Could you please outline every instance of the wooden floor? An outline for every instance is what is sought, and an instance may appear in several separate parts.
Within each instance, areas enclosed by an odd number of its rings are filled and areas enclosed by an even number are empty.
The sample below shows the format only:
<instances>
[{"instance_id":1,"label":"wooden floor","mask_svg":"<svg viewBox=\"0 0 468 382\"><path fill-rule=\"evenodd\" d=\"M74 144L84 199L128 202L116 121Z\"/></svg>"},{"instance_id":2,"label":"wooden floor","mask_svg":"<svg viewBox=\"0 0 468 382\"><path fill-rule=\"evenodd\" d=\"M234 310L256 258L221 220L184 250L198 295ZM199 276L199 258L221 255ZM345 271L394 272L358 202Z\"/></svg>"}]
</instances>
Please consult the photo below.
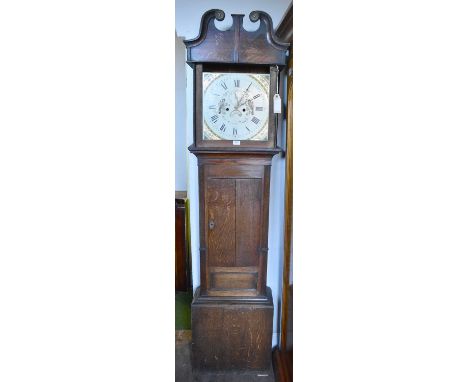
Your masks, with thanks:
<instances>
[{"instance_id":1,"label":"wooden floor","mask_svg":"<svg viewBox=\"0 0 468 382\"><path fill-rule=\"evenodd\" d=\"M190 360L190 352L191 330L176 330L175 362L175 382L193 382L192 370Z\"/></svg>"},{"instance_id":2,"label":"wooden floor","mask_svg":"<svg viewBox=\"0 0 468 382\"><path fill-rule=\"evenodd\" d=\"M263 373L259 374L255 373L245 374L233 373L215 374L217 373L193 375L190 360L190 353L191 331L187 330L176 330L175 362L176 367L175 374L175 382L275 382L274 373L272 368L268 373Z\"/></svg>"}]
</instances>

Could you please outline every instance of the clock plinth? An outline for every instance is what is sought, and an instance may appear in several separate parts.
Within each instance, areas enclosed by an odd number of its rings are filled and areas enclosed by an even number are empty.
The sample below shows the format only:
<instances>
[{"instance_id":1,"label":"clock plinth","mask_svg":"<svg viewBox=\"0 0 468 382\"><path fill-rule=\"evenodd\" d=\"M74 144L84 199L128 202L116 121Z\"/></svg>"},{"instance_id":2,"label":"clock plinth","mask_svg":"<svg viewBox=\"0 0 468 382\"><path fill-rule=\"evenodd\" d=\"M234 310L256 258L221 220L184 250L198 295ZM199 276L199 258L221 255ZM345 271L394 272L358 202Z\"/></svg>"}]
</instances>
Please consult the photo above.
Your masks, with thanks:
<instances>
[{"instance_id":1,"label":"clock plinth","mask_svg":"<svg viewBox=\"0 0 468 382\"><path fill-rule=\"evenodd\" d=\"M247 300L215 301L207 301L200 297L200 289L196 291L192 306L192 365L195 372L235 372L241 371L267 375L271 370L271 360L273 309L273 303L270 288L267 288L266 298L265 302L251 302Z\"/></svg>"}]
</instances>

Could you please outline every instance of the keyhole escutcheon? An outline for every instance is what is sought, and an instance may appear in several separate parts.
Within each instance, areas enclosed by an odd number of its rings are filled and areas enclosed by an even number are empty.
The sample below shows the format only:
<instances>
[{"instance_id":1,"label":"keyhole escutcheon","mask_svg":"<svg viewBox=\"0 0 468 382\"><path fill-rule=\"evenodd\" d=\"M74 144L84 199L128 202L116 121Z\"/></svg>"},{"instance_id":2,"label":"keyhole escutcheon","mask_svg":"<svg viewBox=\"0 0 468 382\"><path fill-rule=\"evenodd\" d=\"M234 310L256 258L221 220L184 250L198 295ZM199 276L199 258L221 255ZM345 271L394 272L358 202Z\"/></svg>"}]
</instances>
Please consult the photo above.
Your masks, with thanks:
<instances>
[{"instance_id":1,"label":"keyhole escutcheon","mask_svg":"<svg viewBox=\"0 0 468 382\"><path fill-rule=\"evenodd\" d=\"M214 220L210 219L208 225L210 230L214 230L213 229L215 225Z\"/></svg>"}]
</instances>

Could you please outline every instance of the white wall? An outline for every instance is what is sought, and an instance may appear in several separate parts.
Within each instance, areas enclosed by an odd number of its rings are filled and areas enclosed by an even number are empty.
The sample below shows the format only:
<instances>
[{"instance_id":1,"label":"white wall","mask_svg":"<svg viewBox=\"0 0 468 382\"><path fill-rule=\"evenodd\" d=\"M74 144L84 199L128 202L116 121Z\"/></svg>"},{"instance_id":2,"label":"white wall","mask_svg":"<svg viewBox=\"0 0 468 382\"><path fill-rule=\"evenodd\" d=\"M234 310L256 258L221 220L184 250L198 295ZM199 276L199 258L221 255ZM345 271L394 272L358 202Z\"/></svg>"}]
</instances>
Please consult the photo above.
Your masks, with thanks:
<instances>
[{"instance_id":1,"label":"white wall","mask_svg":"<svg viewBox=\"0 0 468 382\"><path fill-rule=\"evenodd\" d=\"M179 191L183 191L187 190L187 156L186 152L187 147L186 140L186 114L185 89L186 85L185 60L185 46L181 38L175 35L175 190Z\"/></svg>"},{"instance_id":2,"label":"white wall","mask_svg":"<svg viewBox=\"0 0 468 382\"><path fill-rule=\"evenodd\" d=\"M219 29L228 29L232 23L230 15L234 13L245 14L244 21L244 27L248 30L254 30L258 27L248 19L248 14L255 9L267 12L272 18L275 29L292 1L288 0L278 0L274 1L264 0L240 0L235 2L214 0L200 1L176 0L176 32L178 36L188 39L198 36L201 17L207 10L215 8L222 9L226 15L225 20L218 24ZM273 331L273 346L277 344L279 328L278 303L281 297L282 275L283 238L284 198L284 159L278 155L274 157L271 172L270 205L269 238L269 254L267 284L272 290L274 306ZM199 234L198 191L198 173L196 157L185 150L188 157L187 188L188 196L191 201L190 208L191 241L192 261L192 272L194 289L200 284L199 263ZM176 103L185 97L186 113L186 145L189 146L193 141L193 70L186 64L187 85L185 94L176 94Z\"/></svg>"}]
</instances>

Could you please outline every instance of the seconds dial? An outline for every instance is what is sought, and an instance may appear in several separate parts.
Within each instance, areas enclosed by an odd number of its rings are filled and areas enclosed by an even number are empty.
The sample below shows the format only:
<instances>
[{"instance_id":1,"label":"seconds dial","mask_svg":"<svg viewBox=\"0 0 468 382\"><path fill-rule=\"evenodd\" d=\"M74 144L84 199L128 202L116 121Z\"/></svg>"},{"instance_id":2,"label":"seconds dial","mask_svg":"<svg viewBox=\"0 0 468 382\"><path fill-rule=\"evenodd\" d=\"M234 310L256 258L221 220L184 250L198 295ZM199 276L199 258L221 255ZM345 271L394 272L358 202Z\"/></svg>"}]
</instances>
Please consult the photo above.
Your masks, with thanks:
<instances>
[{"instance_id":1,"label":"seconds dial","mask_svg":"<svg viewBox=\"0 0 468 382\"><path fill-rule=\"evenodd\" d=\"M204 73L203 115L204 119L204 139L245 140L267 140L267 126L269 110L268 106L269 74L221 73Z\"/></svg>"}]
</instances>

